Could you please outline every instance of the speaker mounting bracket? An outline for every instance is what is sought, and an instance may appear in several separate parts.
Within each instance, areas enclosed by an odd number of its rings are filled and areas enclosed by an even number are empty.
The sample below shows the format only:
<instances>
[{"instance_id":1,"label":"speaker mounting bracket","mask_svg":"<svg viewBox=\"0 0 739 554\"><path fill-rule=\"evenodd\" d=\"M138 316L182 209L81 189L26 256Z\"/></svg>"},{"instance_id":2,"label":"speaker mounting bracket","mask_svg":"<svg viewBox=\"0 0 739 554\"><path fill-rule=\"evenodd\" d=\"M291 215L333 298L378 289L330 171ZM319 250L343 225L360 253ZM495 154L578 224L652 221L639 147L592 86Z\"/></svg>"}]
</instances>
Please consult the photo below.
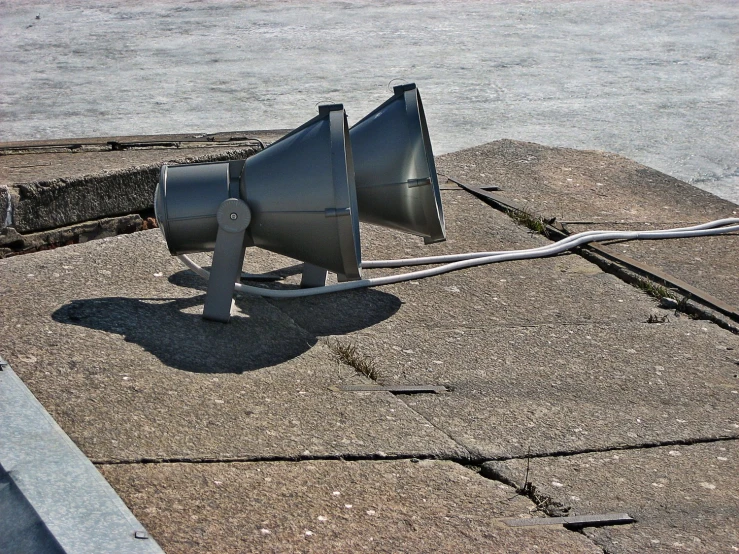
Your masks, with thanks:
<instances>
[{"instance_id":1,"label":"speaker mounting bracket","mask_svg":"<svg viewBox=\"0 0 739 554\"><path fill-rule=\"evenodd\" d=\"M302 288L312 288L325 286L328 272L328 270L309 263L304 263L300 286ZM347 282L348 278L343 274L337 273L337 282Z\"/></svg>"},{"instance_id":2,"label":"speaker mounting bracket","mask_svg":"<svg viewBox=\"0 0 739 554\"><path fill-rule=\"evenodd\" d=\"M246 230L251 220L251 212L248 206L243 200L236 198L230 198L223 201L219 207L217 213L218 229L203 313L205 319L227 323L230 319L233 302L234 283L240 278L245 252L245 236Z\"/></svg>"},{"instance_id":3,"label":"speaker mounting bracket","mask_svg":"<svg viewBox=\"0 0 739 554\"><path fill-rule=\"evenodd\" d=\"M325 269L309 263L304 263L303 268L300 286L302 288L312 288L325 286L328 271Z\"/></svg>"}]
</instances>

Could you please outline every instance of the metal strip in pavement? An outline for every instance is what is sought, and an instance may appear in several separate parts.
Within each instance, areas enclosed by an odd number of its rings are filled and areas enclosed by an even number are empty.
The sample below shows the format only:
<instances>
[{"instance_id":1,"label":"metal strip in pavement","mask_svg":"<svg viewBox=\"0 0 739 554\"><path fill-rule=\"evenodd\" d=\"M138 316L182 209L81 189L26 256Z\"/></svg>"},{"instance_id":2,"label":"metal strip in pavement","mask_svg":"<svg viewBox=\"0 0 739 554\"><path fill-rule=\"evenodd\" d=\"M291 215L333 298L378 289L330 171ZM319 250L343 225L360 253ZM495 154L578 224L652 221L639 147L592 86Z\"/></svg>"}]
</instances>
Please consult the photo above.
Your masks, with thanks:
<instances>
[{"instance_id":1,"label":"metal strip in pavement","mask_svg":"<svg viewBox=\"0 0 739 554\"><path fill-rule=\"evenodd\" d=\"M545 525L560 525L586 527L632 523L637 521L626 513L609 513L607 514L559 517L529 518L521 518L507 519L501 520L507 525L513 527L538 526Z\"/></svg>"},{"instance_id":2,"label":"metal strip in pavement","mask_svg":"<svg viewBox=\"0 0 739 554\"><path fill-rule=\"evenodd\" d=\"M734 320L739 322L739 309L734 307L710 294L706 291L698 288L650 264L638 261L621 254L617 254L603 246L595 244L587 244L577 248L591 251L641 274L662 282L667 286L676 289L686 296ZM505 211L512 210L522 212L528 212L523 207L512 201L487 191L480 187L462 183L450 177L446 178L468 191L490 202L497 209ZM563 226L553 221L545 221L547 236L551 238L555 237L560 239L570 236L570 232Z\"/></svg>"},{"instance_id":3,"label":"metal strip in pavement","mask_svg":"<svg viewBox=\"0 0 739 554\"><path fill-rule=\"evenodd\" d=\"M0 522L0 551L4 554L26 553L30 551L45 553L95 554L105 552L128 554L159 554L163 552L90 461L64 432L33 395L4 359L0 358L0 506L4 507Z\"/></svg>"},{"instance_id":4,"label":"metal strip in pavement","mask_svg":"<svg viewBox=\"0 0 739 554\"><path fill-rule=\"evenodd\" d=\"M355 392L370 392L385 391L393 393L407 394L414 393L437 393L448 392L445 386L424 385L394 385L390 386L374 385L339 385L337 386L331 386L330 389L336 392L344 391Z\"/></svg>"}]
</instances>

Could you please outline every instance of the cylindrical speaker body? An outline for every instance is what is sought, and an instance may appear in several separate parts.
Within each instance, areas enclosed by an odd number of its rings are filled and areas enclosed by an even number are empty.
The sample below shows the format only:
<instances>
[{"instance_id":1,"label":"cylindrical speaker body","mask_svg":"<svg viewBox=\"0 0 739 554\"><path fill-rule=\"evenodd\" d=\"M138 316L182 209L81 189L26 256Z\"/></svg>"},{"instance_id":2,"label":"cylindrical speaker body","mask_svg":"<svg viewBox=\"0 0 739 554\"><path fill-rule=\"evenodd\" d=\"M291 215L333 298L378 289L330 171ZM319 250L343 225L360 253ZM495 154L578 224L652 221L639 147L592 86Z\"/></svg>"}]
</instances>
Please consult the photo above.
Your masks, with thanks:
<instances>
[{"instance_id":1,"label":"cylindrical speaker body","mask_svg":"<svg viewBox=\"0 0 739 554\"><path fill-rule=\"evenodd\" d=\"M445 227L441 199L431 145L420 95L414 84L396 87L394 96L356 124L350 130L354 162L358 206L360 220L424 237L427 243L445 240Z\"/></svg>"},{"instance_id":2,"label":"cylindrical speaker body","mask_svg":"<svg viewBox=\"0 0 739 554\"><path fill-rule=\"evenodd\" d=\"M218 162L172 166L162 166L160 181L155 193L155 213L170 251L174 255L214 250L218 227L216 214L221 203L229 197L229 162Z\"/></svg>"}]
</instances>

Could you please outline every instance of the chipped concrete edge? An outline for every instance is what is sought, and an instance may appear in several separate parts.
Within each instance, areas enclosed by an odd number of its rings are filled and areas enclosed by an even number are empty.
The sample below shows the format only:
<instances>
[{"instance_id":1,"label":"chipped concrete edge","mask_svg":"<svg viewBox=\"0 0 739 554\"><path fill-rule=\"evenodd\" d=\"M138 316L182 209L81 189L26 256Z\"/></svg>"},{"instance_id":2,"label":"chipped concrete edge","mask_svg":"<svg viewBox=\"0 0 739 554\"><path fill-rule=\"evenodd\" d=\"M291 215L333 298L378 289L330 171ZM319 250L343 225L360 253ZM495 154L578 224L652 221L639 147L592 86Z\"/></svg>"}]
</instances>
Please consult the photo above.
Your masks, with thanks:
<instances>
[{"instance_id":1,"label":"chipped concrete edge","mask_svg":"<svg viewBox=\"0 0 739 554\"><path fill-rule=\"evenodd\" d=\"M11 256L35 252L114 236L153 228L155 224L152 219L145 219L139 214L134 213L129 215L95 220L35 233L24 234L18 233L13 227L8 227L0 237L0 259Z\"/></svg>"}]
</instances>

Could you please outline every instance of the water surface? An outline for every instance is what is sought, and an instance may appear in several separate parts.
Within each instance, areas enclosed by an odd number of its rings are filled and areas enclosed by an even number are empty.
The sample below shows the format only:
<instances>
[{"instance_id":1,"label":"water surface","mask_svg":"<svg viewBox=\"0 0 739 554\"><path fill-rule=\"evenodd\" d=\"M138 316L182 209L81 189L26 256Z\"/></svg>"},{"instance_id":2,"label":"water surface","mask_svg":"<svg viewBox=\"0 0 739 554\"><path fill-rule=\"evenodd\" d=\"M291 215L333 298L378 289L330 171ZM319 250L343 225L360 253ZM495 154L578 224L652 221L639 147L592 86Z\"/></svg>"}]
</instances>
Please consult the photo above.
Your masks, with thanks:
<instances>
[{"instance_id":1,"label":"water surface","mask_svg":"<svg viewBox=\"0 0 739 554\"><path fill-rule=\"evenodd\" d=\"M421 90L436 154L452 151L505 137L551 145L617 152L739 203L739 86L737 76L738 3L733 1L672 1L484 2L475 0L406 2L372 1L150 1L142 5L122 0L37 2L26 0L0 1L0 140L218 131L294 127L311 118L322 101L343 102L353 122L389 97L388 84L393 79L415 81Z\"/></svg>"}]
</instances>

